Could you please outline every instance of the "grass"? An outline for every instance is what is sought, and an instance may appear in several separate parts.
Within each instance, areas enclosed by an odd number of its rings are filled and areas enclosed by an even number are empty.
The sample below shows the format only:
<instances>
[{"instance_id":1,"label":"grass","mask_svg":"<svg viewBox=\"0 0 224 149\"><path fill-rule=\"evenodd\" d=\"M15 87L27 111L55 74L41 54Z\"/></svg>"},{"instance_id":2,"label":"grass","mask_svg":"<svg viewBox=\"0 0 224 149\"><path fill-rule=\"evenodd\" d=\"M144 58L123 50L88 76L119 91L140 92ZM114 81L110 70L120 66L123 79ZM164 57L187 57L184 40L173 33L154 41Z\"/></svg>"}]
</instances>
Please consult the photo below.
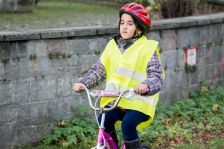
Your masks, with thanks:
<instances>
[{"instance_id":1,"label":"grass","mask_svg":"<svg viewBox=\"0 0 224 149\"><path fill-rule=\"evenodd\" d=\"M38 3L36 8L34 9L33 13L0 13L0 21L1 19L0 27L0 31L23 30L50 28L75 27L80 26L106 25L110 25L117 24L118 18L118 8L106 6L88 4L82 3L72 2L65 0L43 0Z\"/></svg>"}]
</instances>

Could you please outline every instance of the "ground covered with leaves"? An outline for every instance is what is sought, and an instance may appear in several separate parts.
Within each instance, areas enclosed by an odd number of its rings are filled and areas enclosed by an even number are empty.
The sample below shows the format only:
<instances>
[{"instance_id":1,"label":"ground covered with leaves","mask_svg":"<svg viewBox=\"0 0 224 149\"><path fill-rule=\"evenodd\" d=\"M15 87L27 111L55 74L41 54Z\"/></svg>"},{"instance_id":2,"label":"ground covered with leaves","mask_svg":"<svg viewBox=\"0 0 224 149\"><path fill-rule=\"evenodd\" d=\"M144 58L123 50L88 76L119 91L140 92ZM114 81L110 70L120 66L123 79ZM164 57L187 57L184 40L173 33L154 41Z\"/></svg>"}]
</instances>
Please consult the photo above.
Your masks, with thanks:
<instances>
[{"instance_id":1,"label":"ground covered with leaves","mask_svg":"<svg viewBox=\"0 0 224 149\"><path fill-rule=\"evenodd\" d=\"M150 128L141 134L153 146L164 148L176 148L184 145L179 144L200 144L206 148L210 145L206 145L212 140L217 140L219 145L216 149L220 149L224 147L224 88L220 86L213 88L203 86L199 91L195 91L190 93L189 98L185 100L176 102L170 106L165 106L161 104L159 106L156 117ZM214 149L215 146L211 147ZM187 148L192 148L191 146Z\"/></svg>"},{"instance_id":2,"label":"ground covered with leaves","mask_svg":"<svg viewBox=\"0 0 224 149\"><path fill-rule=\"evenodd\" d=\"M169 106L160 104L157 109L155 118L152 124L148 128L143 130L140 134L141 138L154 149L160 148L163 149L172 149L176 148L181 149L224 149L224 89L222 86L210 87L202 86L200 90L191 92L188 99L178 101ZM58 122L58 126L53 129L51 134L45 137L43 141L37 146L31 148L43 148L47 149L54 148L71 148L73 147L82 149L83 148L89 148L95 145L95 141L97 136L97 126L95 120L85 116L88 109L84 108L78 109L79 116L70 121L63 121ZM120 128L118 128L118 136L122 141L121 137Z\"/></svg>"}]
</instances>

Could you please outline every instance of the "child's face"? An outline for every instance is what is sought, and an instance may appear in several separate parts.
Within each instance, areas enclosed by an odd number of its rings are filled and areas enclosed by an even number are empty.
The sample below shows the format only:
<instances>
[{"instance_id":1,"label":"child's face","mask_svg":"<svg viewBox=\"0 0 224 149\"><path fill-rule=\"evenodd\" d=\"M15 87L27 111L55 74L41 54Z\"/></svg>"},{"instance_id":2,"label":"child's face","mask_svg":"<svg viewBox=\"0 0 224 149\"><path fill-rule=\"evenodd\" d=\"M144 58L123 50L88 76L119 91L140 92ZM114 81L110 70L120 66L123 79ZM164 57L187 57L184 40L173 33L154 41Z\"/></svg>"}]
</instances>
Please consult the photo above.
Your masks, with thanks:
<instances>
[{"instance_id":1,"label":"child's face","mask_svg":"<svg viewBox=\"0 0 224 149\"><path fill-rule=\"evenodd\" d=\"M136 29L136 26L133 19L132 18L129 14L124 13L121 15L120 26L120 34L123 39L128 39L134 37Z\"/></svg>"}]
</instances>

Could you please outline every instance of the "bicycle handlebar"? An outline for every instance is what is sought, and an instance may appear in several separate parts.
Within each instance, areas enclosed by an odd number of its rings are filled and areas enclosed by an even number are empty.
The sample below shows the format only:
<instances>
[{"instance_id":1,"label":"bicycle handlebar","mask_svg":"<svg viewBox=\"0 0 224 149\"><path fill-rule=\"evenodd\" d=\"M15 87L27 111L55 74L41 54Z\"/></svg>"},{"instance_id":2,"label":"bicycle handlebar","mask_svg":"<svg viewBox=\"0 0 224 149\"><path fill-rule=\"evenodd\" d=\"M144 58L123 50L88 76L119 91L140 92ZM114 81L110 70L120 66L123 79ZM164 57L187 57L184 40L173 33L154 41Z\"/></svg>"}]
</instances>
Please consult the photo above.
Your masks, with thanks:
<instances>
[{"instance_id":1,"label":"bicycle handlebar","mask_svg":"<svg viewBox=\"0 0 224 149\"><path fill-rule=\"evenodd\" d=\"M104 108L104 111L110 111L114 109L118 104L121 99L121 97L125 95L126 93L130 92L134 92L134 89L129 89L125 90L118 94L118 96L112 96L110 97L115 97L117 98L112 106L108 108ZM87 94L88 100L91 108L95 110L99 110L98 111L102 110L102 108L94 106L92 97L94 96L90 94L94 93L92 92L90 92L88 88L84 87L86 88L84 88ZM104 96L99 96L99 98L102 97Z\"/></svg>"}]
</instances>

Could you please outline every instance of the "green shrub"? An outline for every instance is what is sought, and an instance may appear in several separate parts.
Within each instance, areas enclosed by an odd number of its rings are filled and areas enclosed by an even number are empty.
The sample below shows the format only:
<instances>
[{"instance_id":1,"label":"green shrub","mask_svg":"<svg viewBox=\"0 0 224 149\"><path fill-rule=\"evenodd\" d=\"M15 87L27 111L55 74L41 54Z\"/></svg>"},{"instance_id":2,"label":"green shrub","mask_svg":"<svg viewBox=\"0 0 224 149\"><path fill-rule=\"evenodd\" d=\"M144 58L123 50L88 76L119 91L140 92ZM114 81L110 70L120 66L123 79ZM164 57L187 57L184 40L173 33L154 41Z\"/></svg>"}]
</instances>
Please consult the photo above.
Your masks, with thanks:
<instances>
[{"instance_id":1,"label":"green shrub","mask_svg":"<svg viewBox=\"0 0 224 149\"><path fill-rule=\"evenodd\" d=\"M97 135L97 125L95 121L89 116L86 115L88 115L87 111L88 112L87 108L83 107L81 107L77 109L77 113L75 118L69 121L62 120L58 122L58 123L57 127L52 129L52 134L47 136L43 139L43 144L45 145L49 145L65 147L79 147L84 148L87 146L89 146L95 142Z\"/></svg>"}]
</instances>

